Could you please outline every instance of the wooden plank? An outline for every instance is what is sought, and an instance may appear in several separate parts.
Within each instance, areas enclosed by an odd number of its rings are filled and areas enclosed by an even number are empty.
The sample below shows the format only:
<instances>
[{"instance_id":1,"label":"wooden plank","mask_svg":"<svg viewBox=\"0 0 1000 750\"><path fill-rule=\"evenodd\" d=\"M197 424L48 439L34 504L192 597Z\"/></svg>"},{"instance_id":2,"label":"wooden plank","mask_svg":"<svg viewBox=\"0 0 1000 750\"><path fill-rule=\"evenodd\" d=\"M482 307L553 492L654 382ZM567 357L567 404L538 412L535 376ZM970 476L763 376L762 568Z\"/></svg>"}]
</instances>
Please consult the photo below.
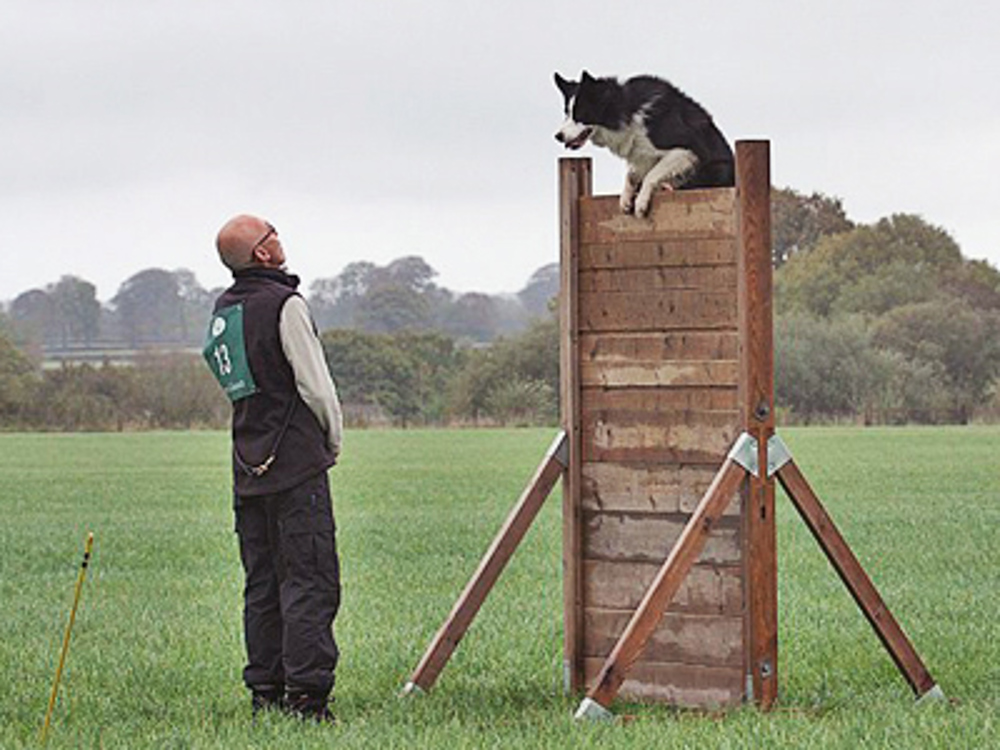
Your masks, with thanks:
<instances>
[{"instance_id":1,"label":"wooden plank","mask_svg":"<svg viewBox=\"0 0 1000 750\"><path fill-rule=\"evenodd\" d=\"M582 332L617 331L665 331L681 329L725 329L735 327L737 320L737 296L728 291L700 291L681 289L650 293L586 293L581 291L579 295L579 325Z\"/></svg>"},{"instance_id":2,"label":"wooden plank","mask_svg":"<svg viewBox=\"0 0 1000 750\"><path fill-rule=\"evenodd\" d=\"M718 238L708 238L670 239L655 241L601 242L582 244L580 255L580 271L602 269L646 269L728 265L735 265L737 254L735 240L730 237Z\"/></svg>"},{"instance_id":3,"label":"wooden plank","mask_svg":"<svg viewBox=\"0 0 1000 750\"><path fill-rule=\"evenodd\" d=\"M719 465L740 432L730 416L724 412L687 412L674 415L660 414L653 415L627 412L606 412L585 410L581 417L582 425L581 444L583 461L643 462L648 461L667 463L706 464Z\"/></svg>"},{"instance_id":4,"label":"wooden plank","mask_svg":"<svg viewBox=\"0 0 1000 750\"><path fill-rule=\"evenodd\" d=\"M661 564L600 560L583 560L584 598L587 607L634 611L642 601L661 568ZM726 566L696 563L682 582L669 605L668 611L721 616L739 616L743 609L742 573L738 566Z\"/></svg>"},{"instance_id":5,"label":"wooden plank","mask_svg":"<svg viewBox=\"0 0 1000 750\"><path fill-rule=\"evenodd\" d=\"M643 241L686 238L721 238L734 236L736 229L733 207L735 192L732 188L708 190L661 192L654 198L649 215L645 218L622 214L616 196L602 196L587 198L581 202L582 243L587 244L593 242L625 242L637 238Z\"/></svg>"},{"instance_id":6,"label":"wooden plank","mask_svg":"<svg viewBox=\"0 0 1000 750\"><path fill-rule=\"evenodd\" d=\"M566 434L562 431L556 438L524 491L482 559L480 564L458 599L451 612L435 636L411 677L410 682L428 692L460 641L528 529L554 485L563 474Z\"/></svg>"},{"instance_id":7,"label":"wooden plank","mask_svg":"<svg viewBox=\"0 0 1000 750\"><path fill-rule=\"evenodd\" d=\"M725 360L736 361L739 357L739 336L734 326L731 330L706 331L682 330L654 332L581 333L579 343L580 355L583 360L591 362L615 362L675 360Z\"/></svg>"},{"instance_id":8,"label":"wooden plank","mask_svg":"<svg viewBox=\"0 0 1000 750\"><path fill-rule=\"evenodd\" d=\"M625 333L583 333L580 338L581 382L582 386L621 387L634 386L681 385L736 386L739 378L738 335L735 330L709 331L676 330L667 332Z\"/></svg>"},{"instance_id":9,"label":"wooden plank","mask_svg":"<svg viewBox=\"0 0 1000 750\"><path fill-rule=\"evenodd\" d=\"M567 691L579 691L583 685L583 669L580 651L582 621L583 589L580 569L582 557L581 550L580 486L581 448L579 356L579 302L578 287L580 248L580 199L592 193L591 159L564 159L559 160L560 208L560 286L559 309L560 318L561 422L569 440L570 462L563 481L563 571L564 671Z\"/></svg>"},{"instance_id":10,"label":"wooden plank","mask_svg":"<svg viewBox=\"0 0 1000 750\"><path fill-rule=\"evenodd\" d=\"M741 668L698 666L683 664L664 664L639 661L621 686L622 697L636 701L660 702L684 707L712 709L738 705L742 701L744 676ZM586 684L592 687L599 679L603 663L601 659L587 658L584 664Z\"/></svg>"},{"instance_id":11,"label":"wooden plank","mask_svg":"<svg viewBox=\"0 0 1000 750\"><path fill-rule=\"evenodd\" d=\"M922 696L935 686L935 682L910 641L896 620L815 493L793 460L777 471L781 484L822 549L897 666L917 696Z\"/></svg>"},{"instance_id":12,"label":"wooden plank","mask_svg":"<svg viewBox=\"0 0 1000 750\"><path fill-rule=\"evenodd\" d=\"M585 558L635 562L662 563L676 544L690 518L682 515L675 516L610 512L586 512L584 518L583 553ZM741 560L741 543L738 525L721 519L715 524L711 534L706 536L700 554L696 559L701 562L722 565L737 565Z\"/></svg>"},{"instance_id":13,"label":"wooden plank","mask_svg":"<svg viewBox=\"0 0 1000 750\"><path fill-rule=\"evenodd\" d=\"M739 362L734 360L643 360L608 359L604 360L584 360L580 366L581 384L586 387L617 388L681 387L694 386L713 388L735 388L739 381Z\"/></svg>"},{"instance_id":14,"label":"wooden plank","mask_svg":"<svg viewBox=\"0 0 1000 750\"><path fill-rule=\"evenodd\" d=\"M771 257L769 144L765 142L739 142L736 150L738 242L740 330L742 359L741 390L744 430L758 441L760 466L766 466L767 439L774 433L774 391L772 305L772 262ZM774 481L765 475L750 478L747 489L745 526L748 603L748 671L752 678L753 696L763 710L769 708L777 696L777 616L777 564L774 510Z\"/></svg>"},{"instance_id":15,"label":"wooden plank","mask_svg":"<svg viewBox=\"0 0 1000 750\"><path fill-rule=\"evenodd\" d=\"M583 464L581 475L581 501L584 511L652 512L657 513L692 513L707 490L717 470L715 466L667 465L661 464L600 462ZM724 516L739 516L741 504L735 501L725 510Z\"/></svg>"},{"instance_id":16,"label":"wooden plank","mask_svg":"<svg viewBox=\"0 0 1000 750\"><path fill-rule=\"evenodd\" d=\"M590 411L605 410L627 411L669 415L690 411L701 411L724 412L732 418L734 424L738 425L740 421L737 384L712 384L705 386L638 387L610 387L605 384L592 383L585 386L581 392L581 404Z\"/></svg>"},{"instance_id":17,"label":"wooden plank","mask_svg":"<svg viewBox=\"0 0 1000 750\"><path fill-rule=\"evenodd\" d=\"M684 663L693 665L743 667L743 622L740 616L723 617L685 614L667 611L642 653L642 661ZM631 610L612 610L587 608L584 615L584 657L606 657L622 634L632 614Z\"/></svg>"},{"instance_id":18,"label":"wooden plank","mask_svg":"<svg viewBox=\"0 0 1000 750\"><path fill-rule=\"evenodd\" d=\"M731 459L727 458L657 575L653 583L628 624L624 633L603 665L596 681L587 695L591 700L606 708L618 692L629 670L636 661L667 607L680 587L707 542L713 528L745 477L746 471Z\"/></svg>"},{"instance_id":19,"label":"wooden plank","mask_svg":"<svg viewBox=\"0 0 1000 750\"><path fill-rule=\"evenodd\" d=\"M735 296L737 288L736 264L727 265L667 268L599 269L580 272L579 287L582 292L592 293L603 292L645 292L678 289L713 291L727 291Z\"/></svg>"}]
</instances>

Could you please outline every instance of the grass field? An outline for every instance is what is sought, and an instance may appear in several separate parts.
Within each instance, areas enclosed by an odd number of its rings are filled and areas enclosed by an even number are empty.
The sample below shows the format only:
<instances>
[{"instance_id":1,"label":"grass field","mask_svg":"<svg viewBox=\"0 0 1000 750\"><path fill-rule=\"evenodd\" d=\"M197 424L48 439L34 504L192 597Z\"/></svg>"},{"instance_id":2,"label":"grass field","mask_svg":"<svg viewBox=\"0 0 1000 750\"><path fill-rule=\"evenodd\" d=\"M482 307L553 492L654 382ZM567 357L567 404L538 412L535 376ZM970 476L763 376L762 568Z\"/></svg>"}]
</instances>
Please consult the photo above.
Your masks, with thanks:
<instances>
[{"instance_id":1,"label":"grass field","mask_svg":"<svg viewBox=\"0 0 1000 750\"><path fill-rule=\"evenodd\" d=\"M560 502L550 500L432 693L413 700L396 696L554 434L551 430L350 432L342 465L332 472L344 590L337 632L343 655L338 674L336 728L315 727L274 716L252 725L242 683L241 580L230 507L226 434L0 435L0 623L0 748L36 746L87 531L96 533L94 561L83 595L48 745L63 748L559 747L796 748L987 748L1000 746L1000 428L788 429L782 435L951 702L920 707L787 501L779 497L780 705L768 715L747 707L719 716L616 703L615 711L635 718L615 725L576 725L570 717L578 699L561 694Z\"/></svg>"}]
</instances>

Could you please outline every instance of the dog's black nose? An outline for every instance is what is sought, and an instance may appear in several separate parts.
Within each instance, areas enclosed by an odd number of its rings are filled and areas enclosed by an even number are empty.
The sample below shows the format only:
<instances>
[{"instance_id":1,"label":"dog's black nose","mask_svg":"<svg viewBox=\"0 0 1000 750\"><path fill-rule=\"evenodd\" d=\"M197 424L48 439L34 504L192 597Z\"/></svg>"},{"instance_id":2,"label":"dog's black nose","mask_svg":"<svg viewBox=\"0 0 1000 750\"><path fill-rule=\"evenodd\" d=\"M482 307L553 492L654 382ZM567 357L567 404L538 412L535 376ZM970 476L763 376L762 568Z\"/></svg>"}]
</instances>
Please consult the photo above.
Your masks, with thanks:
<instances>
[{"instance_id":1,"label":"dog's black nose","mask_svg":"<svg viewBox=\"0 0 1000 750\"><path fill-rule=\"evenodd\" d=\"M557 132L554 137L558 142L562 143L566 140L562 132Z\"/></svg>"}]
</instances>

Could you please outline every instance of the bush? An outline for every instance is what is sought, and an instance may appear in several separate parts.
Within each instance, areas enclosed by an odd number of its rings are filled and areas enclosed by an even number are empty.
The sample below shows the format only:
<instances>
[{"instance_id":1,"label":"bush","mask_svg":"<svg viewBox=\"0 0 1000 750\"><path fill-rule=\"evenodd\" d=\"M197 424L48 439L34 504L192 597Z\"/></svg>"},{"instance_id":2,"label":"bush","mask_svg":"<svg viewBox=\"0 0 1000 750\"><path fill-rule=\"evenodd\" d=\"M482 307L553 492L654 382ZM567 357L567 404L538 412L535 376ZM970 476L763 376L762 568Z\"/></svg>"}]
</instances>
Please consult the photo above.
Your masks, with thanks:
<instances>
[{"instance_id":1,"label":"bush","mask_svg":"<svg viewBox=\"0 0 1000 750\"><path fill-rule=\"evenodd\" d=\"M17 348L3 330L0 330L0 420L6 425L15 425L21 421L23 412L32 400L32 393L36 385L35 368L31 361Z\"/></svg>"},{"instance_id":2,"label":"bush","mask_svg":"<svg viewBox=\"0 0 1000 750\"><path fill-rule=\"evenodd\" d=\"M550 385L537 380L523 379L514 379L498 384L486 396L485 413L501 425L530 426L548 425L557 421L557 399Z\"/></svg>"},{"instance_id":3,"label":"bush","mask_svg":"<svg viewBox=\"0 0 1000 750\"><path fill-rule=\"evenodd\" d=\"M231 413L230 404L201 358L188 355L171 354L151 355L141 358L128 373L132 380L130 392L129 424L160 429L188 429L194 427L222 427L228 424Z\"/></svg>"},{"instance_id":4,"label":"bush","mask_svg":"<svg viewBox=\"0 0 1000 750\"><path fill-rule=\"evenodd\" d=\"M528 419L529 423L553 422L558 415L559 373L559 324L553 315L532 323L527 330L514 336L499 339L490 347L471 351L464 367L453 380L449 395L449 412L455 418L476 423L484 418L504 422L514 419ZM516 394L531 400L524 405L525 413L519 418L513 417Z\"/></svg>"},{"instance_id":5,"label":"bush","mask_svg":"<svg viewBox=\"0 0 1000 750\"><path fill-rule=\"evenodd\" d=\"M89 365L67 366L44 372L22 414L24 426L47 430L92 431L121 430L127 422L132 384L130 374L121 369L109 366L95 367Z\"/></svg>"},{"instance_id":6,"label":"bush","mask_svg":"<svg viewBox=\"0 0 1000 750\"><path fill-rule=\"evenodd\" d=\"M463 357L451 338L438 333L412 333L378 334L346 329L335 329L324 332L321 338L329 368L337 385L339 397L344 406L345 416L364 415L365 422L378 421L378 414L388 414L396 424L405 427L410 424L436 422L443 419L445 410L444 394Z\"/></svg>"},{"instance_id":7,"label":"bush","mask_svg":"<svg viewBox=\"0 0 1000 750\"><path fill-rule=\"evenodd\" d=\"M939 373L938 382L945 395L950 421L967 423L975 409L988 401L995 379L1000 372L1000 316L994 313L978 310L959 300L944 302L929 302L902 306L891 311L874 323L874 341L881 347L896 352L917 368L930 368Z\"/></svg>"},{"instance_id":8,"label":"bush","mask_svg":"<svg viewBox=\"0 0 1000 750\"><path fill-rule=\"evenodd\" d=\"M71 431L121 431L127 429L188 429L196 427L222 428L229 422L230 405L199 356L174 354L170 355L148 355L132 367L105 365L68 365L34 374L20 382L16 412L7 423L20 429ZM4 394L14 393L4 388Z\"/></svg>"},{"instance_id":9,"label":"bush","mask_svg":"<svg viewBox=\"0 0 1000 750\"><path fill-rule=\"evenodd\" d=\"M775 378L776 398L779 404L790 409L795 417L807 423L828 419L847 419L859 414L872 415L889 372L888 362L872 346L862 320L854 318L830 321L805 315L787 315L777 319L775 335Z\"/></svg>"}]
</instances>

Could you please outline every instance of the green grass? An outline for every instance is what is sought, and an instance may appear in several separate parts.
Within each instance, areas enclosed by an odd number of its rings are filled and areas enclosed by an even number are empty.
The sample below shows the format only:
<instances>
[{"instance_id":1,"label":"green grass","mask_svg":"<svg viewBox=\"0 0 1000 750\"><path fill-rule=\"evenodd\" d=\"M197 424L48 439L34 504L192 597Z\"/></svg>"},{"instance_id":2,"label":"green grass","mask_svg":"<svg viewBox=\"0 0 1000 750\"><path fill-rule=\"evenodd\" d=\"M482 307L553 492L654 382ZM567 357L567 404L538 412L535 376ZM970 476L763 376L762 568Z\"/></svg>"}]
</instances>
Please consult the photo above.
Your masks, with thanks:
<instances>
[{"instance_id":1,"label":"green grass","mask_svg":"<svg viewBox=\"0 0 1000 750\"><path fill-rule=\"evenodd\" d=\"M344 590L337 632L343 655L338 674L336 729L307 726L276 716L252 725L241 675L241 577L232 522L225 433L90 435L0 435L0 624L0 748L34 747L46 707L86 533L93 529L97 541L49 738L49 747L164 748L455 747L982 748L1000 745L1000 624L1000 460L1000 428L936 428L932 429L787 429L781 434L952 703L920 707L788 502L779 498L780 705L768 715L747 707L720 716L617 703L616 711L635 720L610 726L576 725L570 717L577 701L561 691L560 521L558 495L550 500L430 696L406 700L396 696L552 438L552 430L350 432L343 464L332 472Z\"/></svg>"}]
</instances>

